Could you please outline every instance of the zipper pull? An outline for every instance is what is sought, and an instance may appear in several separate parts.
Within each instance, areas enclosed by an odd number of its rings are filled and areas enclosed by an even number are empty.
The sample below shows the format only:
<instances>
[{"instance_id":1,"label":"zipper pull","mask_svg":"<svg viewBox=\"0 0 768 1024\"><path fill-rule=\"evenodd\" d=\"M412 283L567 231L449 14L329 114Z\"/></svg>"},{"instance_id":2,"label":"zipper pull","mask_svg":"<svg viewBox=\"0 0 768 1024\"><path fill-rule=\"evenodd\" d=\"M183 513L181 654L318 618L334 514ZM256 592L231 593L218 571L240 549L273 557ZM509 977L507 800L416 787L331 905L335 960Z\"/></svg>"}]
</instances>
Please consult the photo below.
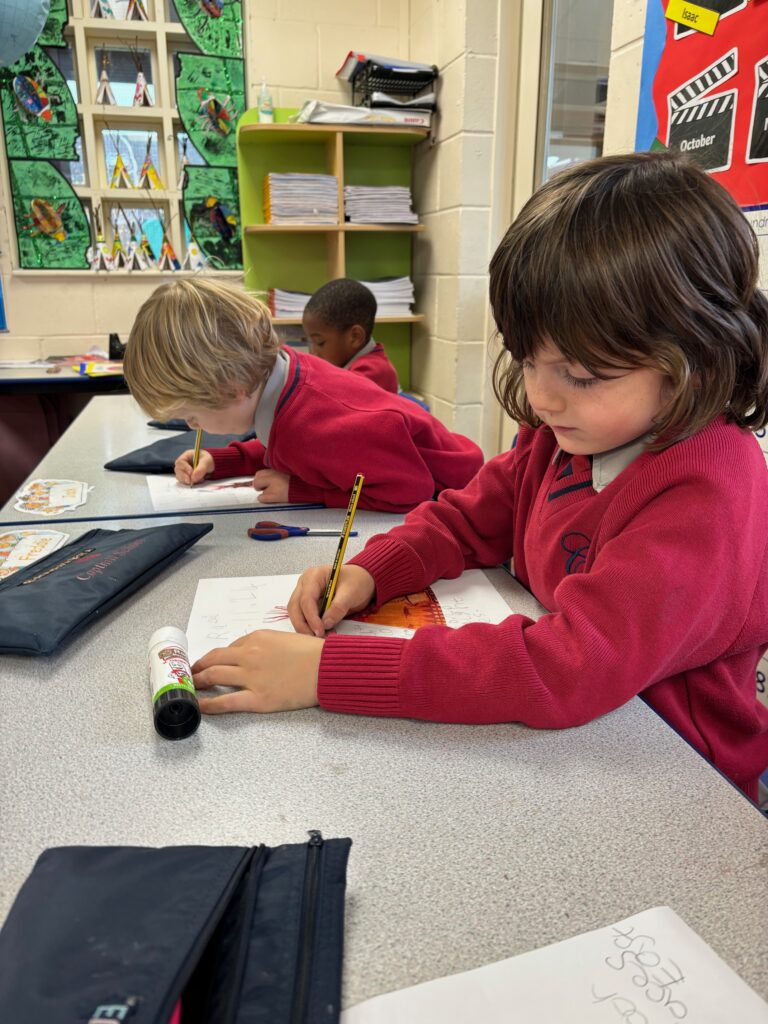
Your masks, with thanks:
<instances>
[{"instance_id":1,"label":"zipper pull","mask_svg":"<svg viewBox=\"0 0 768 1024\"><path fill-rule=\"evenodd\" d=\"M322 835L320 831L315 829L308 830L308 834L310 837L308 844L310 846L321 846L323 843L323 839Z\"/></svg>"}]
</instances>

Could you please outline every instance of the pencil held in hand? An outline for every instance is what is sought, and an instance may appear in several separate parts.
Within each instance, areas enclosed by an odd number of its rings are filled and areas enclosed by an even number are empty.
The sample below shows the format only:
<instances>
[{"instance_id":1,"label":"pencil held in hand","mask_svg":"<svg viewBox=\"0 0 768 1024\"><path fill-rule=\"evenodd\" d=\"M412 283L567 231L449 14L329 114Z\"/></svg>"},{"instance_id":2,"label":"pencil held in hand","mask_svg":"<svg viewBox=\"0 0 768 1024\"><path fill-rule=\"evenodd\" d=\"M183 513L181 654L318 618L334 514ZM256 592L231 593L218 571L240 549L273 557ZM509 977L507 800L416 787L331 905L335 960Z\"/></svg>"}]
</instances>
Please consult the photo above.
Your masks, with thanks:
<instances>
[{"instance_id":1,"label":"pencil held in hand","mask_svg":"<svg viewBox=\"0 0 768 1024\"><path fill-rule=\"evenodd\" d=\"M347 544L364 480L363 474L357 474L352 490L344 523L342 529L339 542L326 589L320 609L321 620L333 600Z\"/></svg>"},{"instance_id":2,"label":"pencil held in hand","mask_svg":"<svg viewBox=\"0 0 768 1024\"><path fill-rule=\"evenodd\" d=\"M199 460L202 435L202 429L197 429L193 460L192 467L193 474L197 468Z\"/></svg>"}]
</instances>

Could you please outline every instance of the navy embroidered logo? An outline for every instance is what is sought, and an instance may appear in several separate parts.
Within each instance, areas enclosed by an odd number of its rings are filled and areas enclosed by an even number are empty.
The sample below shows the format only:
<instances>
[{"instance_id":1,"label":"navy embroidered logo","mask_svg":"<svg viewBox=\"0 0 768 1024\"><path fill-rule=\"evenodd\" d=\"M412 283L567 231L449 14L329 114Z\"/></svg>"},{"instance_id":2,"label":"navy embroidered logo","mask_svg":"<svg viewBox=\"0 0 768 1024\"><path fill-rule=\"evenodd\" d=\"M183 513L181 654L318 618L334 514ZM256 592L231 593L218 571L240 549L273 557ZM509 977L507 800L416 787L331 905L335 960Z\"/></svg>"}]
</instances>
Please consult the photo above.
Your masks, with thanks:
<instances>
[{"instance_id":1,"label":"navy embroidered logo","mask_svg":"<svg viewBox=\"0 0 768 1024\"><path fill-rule=\"evenodd\" d=\"M573 532L564 535L561 539L561 546L568 556L565 563L565 570L568 575L581 570L584 566L591 541L590 538L579 532Z\"/></svg>"}]
</instances>

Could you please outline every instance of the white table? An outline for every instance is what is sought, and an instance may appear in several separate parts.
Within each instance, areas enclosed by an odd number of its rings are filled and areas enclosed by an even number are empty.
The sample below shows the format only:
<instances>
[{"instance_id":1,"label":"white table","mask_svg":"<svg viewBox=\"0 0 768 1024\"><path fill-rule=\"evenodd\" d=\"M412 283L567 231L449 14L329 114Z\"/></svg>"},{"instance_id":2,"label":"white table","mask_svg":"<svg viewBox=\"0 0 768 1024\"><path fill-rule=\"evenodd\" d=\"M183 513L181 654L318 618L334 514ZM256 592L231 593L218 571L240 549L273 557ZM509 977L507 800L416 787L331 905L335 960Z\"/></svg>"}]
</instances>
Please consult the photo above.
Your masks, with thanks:
<instances>
[{"instance_id":1,"label":"white table","mask_svg":"<svg viewBox=\"0 0 768 1024\"><path fill-rule=\"evenodd\" d=\"M351 835L343 998L345 1006L382 992L494 961L612 922L657 904L669 904L761 995L768 998L768 822L639 699L589 725L565 731L536 731L518 725L460 726L337 715L318 710L264 716L236 715L205 719L194 737L179 743L164 742L153 730L145 657L148 636L161 624L185 627L199 577L291 572L333 557L334 539L306 538L261 545L245 538L249 516L213 517L214 530L153 582L52 658L0 658L0 919L38 855L46 846L72 844L239 844L303 842L308 828L320 828L326 837ZM515 610L536 616L537 603L500 569L491 575ZM392 525L396 518L362 511L355 520L361 536L349 542L352 555L368 536ZM312 512L315 525L337 524L333 509Z\"/></svg>"},{"instance_id":2,"label":"white table","mask_svg":"<svg viewBox=\"0 0 768 1024\"><path fill-rule=\"evenodd\" d=\"M74 479L86 482L93 487L86 504L68 514L49 518L16 510L12 497L0 511L0 526L21 523L31 526L47 523L80 522L93 520L157 516L151 502L145 474L104 470L104 464L114 458L179 433L148 427L148 418L130 395L112 395L94 397L20 487L37 478ZM287 506L261 505L254 501L254 518L274 518L268 513L283 509ZM218 515L223 513L211 512L205 515ZM308 508L312 506L292 506L296 508Z\"/></svg>"}]
</instances>

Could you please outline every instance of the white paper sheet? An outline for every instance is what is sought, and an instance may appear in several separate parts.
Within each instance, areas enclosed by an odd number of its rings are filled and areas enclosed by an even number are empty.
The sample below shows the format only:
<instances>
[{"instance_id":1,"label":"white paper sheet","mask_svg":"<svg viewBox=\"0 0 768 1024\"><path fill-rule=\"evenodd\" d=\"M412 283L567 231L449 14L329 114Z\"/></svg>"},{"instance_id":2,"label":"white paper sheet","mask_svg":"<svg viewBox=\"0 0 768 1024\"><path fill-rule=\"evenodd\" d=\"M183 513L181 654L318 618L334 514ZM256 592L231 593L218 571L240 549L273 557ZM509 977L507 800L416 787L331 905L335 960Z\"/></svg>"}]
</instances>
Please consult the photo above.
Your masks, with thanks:
<instances>
[{"instance_id":1,"label":"white paper sheet","mask_svg":"<svg viewBox=\"0 0 768 1024\"><path fill-rule=\"evenodd\" d=\"M368 1000L340 1014L342 1024L478 1024L664 1024L686 1021L697 1024L767 1024L768 1006L671 908L658 906L612 925L503 961Z\"/></svg>"},{"instance_id":2,"label":"white paper sheet","mask_svg":"<svg viewBox=\"0 0 768 1024\"><path fill-rule=\"evenodd\" d=\"M187 629L190 658L193 662L213 647L225 646L244 634L264 628L293 632L286 610L288 601L299 578L298 574L287 575L204 579L199 580ZM436 598L447 625L457 627L472 621L499 623L511 613L509 607L481 570L470 570L455 580L439 580L430 589ZM347 634L410 637L415 630L394 625L346 620L337 626L337 632ZM292 543L287 539L276 543Z\"/></svg>"},{"instance_id":3,"label":"white paper sheet","mask_svg":"<svg viewBox=\"0 0 768 1024\"><path fill-rule=\"evenodd\" d=\"M174 476L158 475L151 475L146 477L153 509L158 512L203 511L242 507L268 510L268 506L259 504L258 497L262 492L252 488L253 476L210 481L192 487L179 483Z\"/></svg>"}]
</instances>

